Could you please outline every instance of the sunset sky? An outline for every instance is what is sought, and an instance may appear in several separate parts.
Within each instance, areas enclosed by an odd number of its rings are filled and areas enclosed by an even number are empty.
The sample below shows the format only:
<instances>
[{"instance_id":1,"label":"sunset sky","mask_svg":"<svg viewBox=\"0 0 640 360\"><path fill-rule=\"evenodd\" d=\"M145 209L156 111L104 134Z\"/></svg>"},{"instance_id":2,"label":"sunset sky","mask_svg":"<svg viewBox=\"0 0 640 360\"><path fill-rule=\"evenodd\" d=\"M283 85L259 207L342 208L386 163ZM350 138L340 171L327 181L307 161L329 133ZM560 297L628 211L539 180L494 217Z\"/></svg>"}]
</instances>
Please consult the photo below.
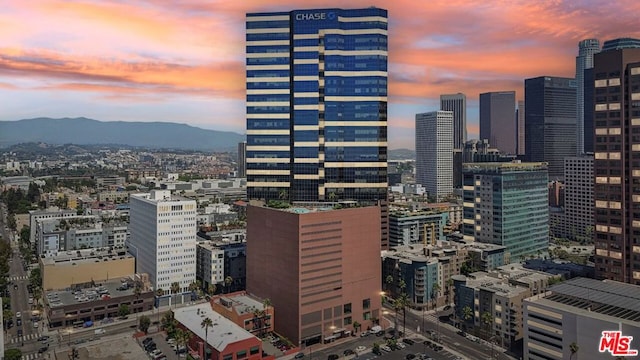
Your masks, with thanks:
<instances>
[{"instance_id":1,"label":"sunset sky","mask_svg":"<svg viewBox=\"0 0 640 360\"><path fill-rule=\"evenodd\" d=\"M478 135L478 94L485 91L516 90L518 99L523 99L523 79L542 75L574 77L578 40L591 37L606 40L618 37L640 37L640 0L603 1L595 0L574 1L546 0L500 1L427 0L282 1L235 0L213 1L179 0L115 1L24 0L20 1L2 1L0 8L0 121L39 117L88 117L100 120L147 121L172 121L209 129L228 130L245 133L245 47L244 43L245 13L252 12L338 7L352 8L378 6L389 10L389 139L391 148L413 148L414 113L438 110L440 94L462 92L468 96L468 129L470 139Z\"/></svg>"}]
</instances>

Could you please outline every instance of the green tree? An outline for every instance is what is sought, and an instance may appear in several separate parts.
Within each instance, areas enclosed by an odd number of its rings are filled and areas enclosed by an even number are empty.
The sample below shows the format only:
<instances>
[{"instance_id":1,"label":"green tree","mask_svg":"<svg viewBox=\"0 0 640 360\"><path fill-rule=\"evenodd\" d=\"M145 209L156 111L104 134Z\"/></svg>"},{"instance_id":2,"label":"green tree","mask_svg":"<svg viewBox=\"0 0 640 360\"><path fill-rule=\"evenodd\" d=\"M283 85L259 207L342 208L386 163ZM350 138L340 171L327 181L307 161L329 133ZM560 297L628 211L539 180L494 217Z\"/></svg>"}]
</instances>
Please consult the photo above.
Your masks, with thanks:
<instances>
[{"instance_id":1,"label":"green tree","mask_svg":"<svg viewBox=\"0 0 640 360\"><path fill-rule=\"evenodd\" d=\"M410 300L408 296L405 292L403 292L398 299L400 300L400 303L402 307L403 313L403 334L406 334L406 314L407 308L410 303Z\"/></svg>"},{"instance_id":2,"label":"green tree","mask_svg":"<svg viewBox=\"0 0 640 360\"><path fill-rule=\"evenodd\" d=\"M176 330L174 336L178 348L182 347L186 347L190 340L192 336L192 334L189 330L177 329Z\"/></svg>"},{"instance_id":3,"label":"green tree","mask_svg":"<svg viewBox=\"0 0 640 360\"><path fill-rule=\"evenodd\" d=\"M202 321L201 323L201 327L205 329L205 350L205 358L209 360L210 356L206 356L208 344L208 331L209 327L212 327L213 323L211 319L209 317L205 317Z\"/></svg>"},{"instance_id":4,"label":"green tree","mask_svg":"<svg viewBox=\"0 0 640 360\"><path fill-rule=\"evenodd\" d=\"M174 309L176 306L177 300L177 296L176 296L180 290L180 284L177 282L173 282L170 287L172 295L173 295L174 303Z\"/></svg>"},{"instance_id":5,"label":"green tree","mask_svg":"<svg viewBox=\"0 0 640 360\"><path fill-rule=\"evenodd\" d=\"M129 306L125 304L121 304L118 309L118 315L123 318L130 314Z\"/></svg>"},{"instance_id":6,"label":"green tree","mask_svg":"<svg viewBox=\"0 0 640 360\"><path fill-rule=\"evenodd\" d=\"M209 284L207 291L209 295L214 295L216 291L216 285L212 283L213 284Z\"/></svg>"},{"instance_id":7,"label":"green tree","mask_svg":"<svg viewBox=\"0 0 640 360\"><path fill-rule=\"evenodd\" d=\"M462 316L463 320L468 321L472 319L474 315L473 309L469 306L468 305L462 308Z\"/></svg>"},{"instance_id":8,"label":"green tree","mask_svg":"<svg viewBox=\"0 0 640 360\"><path fill-rule=\"evenodd\" d=\"M5 329L6 329L6 325L8 320L13 318L13 314L14 315L12 311L8 309L4 309L3 312L3 318L4 324L3 324Z\"/></svg>"},{"instance_id":9,"label":"green tree","mask_svg":"<svg viewBox=\"0 0 640 360\"><path fill-rule=\"evenodd\" d=\"M354 321L352 325L354 329L354 332L357 333L361 326L361 325L358 321Z\"/></svg>"},{"instance_id":10,"label":"green tree","mask_svg":"<svg viewBox=\"0 0 640 360\"><path fill-rule=\"evenodd\" d=\"M7 360L21 360L22 356L22 353L20 349L6 349L4 353L4 359Z\"/></svg>"},{"instance_id":11,"label":"green tree","mask_svg":"<svg viewBox=\"0 0 640 360\"><path fill-rule=\"evenodd\" d=\"M233 282L233 278L231 276L227 276L226 278L225 276L224 283L226 288L226 292L229 293L230 291L230 287Z\"/></svg>"},{"instance_id":12,"label":"green tree","mask_svg":"<svg viewBox=\"0 0 640 360\"><path fill-rule=\"evenodd\" d=\"M486 335L485 335L487 340L489 340L491 335L493 324L493 317L491 313L487 312L483 312L481 315L481 321L485 330Z\"/></svg>"},{"instance_id":13,"label":"green tree","mask_svg":"<svg viewBox=\"0 0 640 360\"><path fill-rule=\"evenodd\" d=\"M139 329L145 333L146 335L147 333L151 323L151 321L149 317L145 315L141 315L139 319Z\"/></svg>"}]
</instances>

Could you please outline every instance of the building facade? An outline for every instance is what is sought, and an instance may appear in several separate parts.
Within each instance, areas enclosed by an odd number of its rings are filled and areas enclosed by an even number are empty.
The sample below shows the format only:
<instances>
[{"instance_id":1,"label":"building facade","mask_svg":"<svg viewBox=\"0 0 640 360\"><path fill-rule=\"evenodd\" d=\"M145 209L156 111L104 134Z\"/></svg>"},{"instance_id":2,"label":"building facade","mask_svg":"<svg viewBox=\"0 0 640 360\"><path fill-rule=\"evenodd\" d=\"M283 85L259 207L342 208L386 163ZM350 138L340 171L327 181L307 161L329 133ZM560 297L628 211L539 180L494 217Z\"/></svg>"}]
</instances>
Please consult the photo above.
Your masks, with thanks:
<instances>
[{"instance_id":1,"label":"building facade","mask_svg":"<svg viewBox=\"0 0 640 360\"><path fill-rule=\"evenodd\" d=\"M274 308L268 304L266 300L258 299L242 291L212 297L210 301L213 310L233 322L240 327L259 337L263 337L265 334L273 332L275 320L274 315Z\"/></svg>"},{"instance_id":2,"label":"building facade","mask_svg":"<svg viewBox=\"0 0 640 360\"><path fill-rule=\"evenodd\" d=\"M479 103L479 107L480 139L486 139L494 146L501 151L508 154L516 154L516 147L517 137L515 113L515 91L502 91L500 92L490 92L480 94Z\"/></svg>"},{"instance_id":3,"label":"building facade","mask_svg":"<svg viewBox=\"0 0 640 360\"><path fill-rule=\"evenodd\" d=\"M575 278L551 287L548 292L524 300L524 323L523 354L525 360L549 359L556 360L569 359L592 360L610 358L620 354L613 354L612 350L602 349L600 340L604 331L621 331L621 336L633 336L628 350L638 350L640 346L636 339L640 339L640 289L636 286L608 280L600 281L584 278Z\"/></svg>"},{"instance_id":4,"label":"building facade","mask_svg":"<svg viewBox=\"0 0 640 360\"><path fill-rule=\"evenodd\" d=\"M451 111L436 111L416 115L415 134L416 160L416 182L422 184L427 191L429 196L439 200L449 195L453 192L453 131L454 113Z\"/></svg>"},{"instance_id":5,"label":"building facade","mask_svg":"<svg viewBox=\"0 0 640 360\"><path fill-rule=\"evenodd\" d=\"M248 142L245 141L238 143L238 152L237 165L238 163L237 177L242 178L246 177L246 155L247 143Z\"/></svg>"},{"instance_id":6,"label":"building facade","mask_svg":"<svg viewBox=\"0 0 640 360\"><path fill-rule=\"evenodd\" d=\"M289 12L251 13L246 16L247 86L247 190L249 199L287 199L292 201L347 200L362 200L373 201L386 200L387 173L387 10L372 7L352 10L332 9L296 10Z\"/></svg>"},{"instance_id":7,"label":"building facade","mask_svg":"<svg viewBox=\"0 0 640 360\"><path fill-rule=\"evenodd\" d=\"M564 173L564 158L574 156L576 152L576 93L577 89L575 79L544 76L525 80L525 106L526 160L532 162L548 162L549 179L562 181Z\"/></svg>"},{"instance_id":8,"label":"building facade","mask_svg":"<svg viewBox=\"0 0 640 360\"><path fill-rule=\"evenodd\" d=\"M218 290L224 290L224 292L243 290L246 288L246 242L242 241L233 241L225 238L225 240L199 241L196 248L197 262L196 278L200 280L204 289L208 289L209 285L215 285ZM231 284L224 283L226 278L231 278Z\"/></svg>"},{"instance_id":9,"label":"building facade","mask_svg":"<svg viewBox=\"0 0 640 360\"><path fill-rule=\"evenodd\" d=\"M190 284L196 280L196 201L173 196L169 190L152 190L151 193L131 194L129 251L135 256L137 272L144 272L149 274L151 282L156 289L161 289L168 295L171 291L171 285L176 282L180 285L178 293L187 292Z\"/></svg>"},{"instance_id":10,"label":"building facade","mask_svg":"<svg viewBox=\"0 0 640 360\"><path fill-rule=\"evenodd\" d=\"M525 103L522 99L517 102L517 112L516 116L517 124L517 155L526 155L526 134L525 111Z\"/></svg>"},{"instance_id":11,"label":"building facade","mask_svg":"<svg viewBox=\"0 0 640 360\"><path fill-rule=\"evenodd\" d=\"M592 140L588 141L586 138L593 138L593 133L589 132L585 124L587 117L592 111L585 113L585 109L589 109L593 105L593 101L589 98L591 94L587 93L586 89L587 83L585 76L585 70L593 68L593 56L600 51L600 45L598 39L586 39L579 42L578 47L578 55L576 58L576 71L575 76L577 89L576 98L576 127L577 131L576 148L578 155L593 151ZM590 150L587 143L591 144Z\"/></svg>"},{"instance_id":12,"label":"building facade","mask_svg":"<svg viewBox=\"0 0 640 360\"><path fill-rule=\"evenodd\" d=\"M439 240L444 240L444 229L448 222L449 218L448 213L443 211L391 211L389 217L389 238L390 246L421 244L434 244Z\"/></svg>"},{"instance_id":13,"label":"building facade","mask_svg":"<svg viewBox=\"0 0 640 360\"><path fill-rule=\"evenodd\" d=\"M380 232L376 226L370 226L380 218L380 209L376 206L347 208L333 210L329 207L276 209L265 207L249 206L247 216L248 220L247 237L247 292L258 297L270 299L276 312L284 311L288 314L275 322L275 330L289 339L295 344L312 344L333 339L340 333L363 330L374 325L381 316L381 301ZM356 321L361 328L353 328Z\"/></svg>"},{"instance_id":14,"label":"building facade","mask_svg":"<svg viewBox=\"0 0 640 360\"><path fill-rule=\"evenodd\" d=\"M453 149L461 149L467 140L466 117L466 95L461 93L449 94L440 95L440 110L453 112Z\"/></svg>"},{"instance_id":15,"label":"building facade","mask_svg":"<svg viewBox=\"0 0 640 360\"><path fill-rule=\"evenodd\" d=\"M539 254L547 251L549 230L548 192L547 187L548 180L546 163L526 163L514 162L512 163L481 163L465 164L463 183L463 236L467 240L506 246L512 260L518 260L526 256Z\"/></svg>"},{"instance_id":16,"label":"building facade","mask_svg":"<svg viewBox=\"0 0 640 360\"><path fill-rule=\"evenodd\" d=\"M605 42L602 51L594 55L595 117L595 144L594 163L595 185L594 190L595 212L595 240L596 252L595 257L596 277L640 285L640 211L637 206L640 201L640 164L637 159L640 155L640 138L637 134L640 130L640 40L632 39L617 39Z\"/></svg>"},{"instance_id":17,"label":"building facade","mask_svg":"<svg viewBox=\"0 0 640 360\"><path fill-rule=\"evenodd\" d=\"M575 240L579 240L590 243L593 241L594 225L593 193L594 187L593 156L584 155L579 157L570 157L565 159L565 178L564 201L564 211L566 226L566 230L565 237Z\"/></svg>"}]
</instances>

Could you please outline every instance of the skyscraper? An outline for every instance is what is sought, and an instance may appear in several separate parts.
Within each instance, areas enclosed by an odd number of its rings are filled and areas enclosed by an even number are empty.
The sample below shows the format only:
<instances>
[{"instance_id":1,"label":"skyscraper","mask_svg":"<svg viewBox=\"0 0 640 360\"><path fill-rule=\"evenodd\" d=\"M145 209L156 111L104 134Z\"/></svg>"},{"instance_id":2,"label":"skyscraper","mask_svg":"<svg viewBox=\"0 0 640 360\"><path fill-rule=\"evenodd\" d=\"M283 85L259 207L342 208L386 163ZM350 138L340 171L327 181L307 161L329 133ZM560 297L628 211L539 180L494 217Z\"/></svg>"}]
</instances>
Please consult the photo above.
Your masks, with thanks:
<instances>
[{"instance_id":1,"label":"skyscraper","mask_svg":"<svg viewBox=\"0 0 640 360\"><path fill-rule=\"evenodd\" d=\"M526 142L525 121L525 103L523 100L519 100L517 104L518 104L516 115L517 127L517 155L525 155L526 151L526 145L525 147Z\"/></svg>"},{"instance_id":2,"label":"skyscraper","mask_svg":"<svg viewBox=\"0 0 640 360\"><path fill-rule=\"evenodd\" d=\"M436 111L432 112L416 114L415 136L416 158L416 182L424 186L429 195L439 200L453 192L453 128L454 116L452 111Z\"/></svg>"},{"instance_id":3,"label":"skyscraper","mask_svg":"<svg viewBox=\"0 0 640 360\"><path fill-rule=\"evenodd\" d=\"M466 95L461 93L449 94L440 95L440 110L453 112L453 149L462 149L467 140L466 119Z\"/></svg>"},{"instance_id":4,"label":"skyscraper","mask_svg":"<svg viewBox=\"0 0 640 360\"><path fill-rule=\"evenodd\" d=\"M237 160L238 166L238 172L237 176L241 178L246 177L246 151L247 145L246 140L242 142L238 143L238 156Z\"/></svg>"},{"instance_id":5,"label":"skyscraper","mask_svg":"<svg viewBox=\"0 0 640 360\"><path fill-rule=\"evenodd\" d=\"M333 9L297 10L289 12L251 13L246 16L247 88L247 189L249 198L266 200L282 198L294 201L349 200L371 201L386 200L387 186L387 10L372 7L352 10Z\"/></svg>"},{"instance_id":6,"label":"skyscraper","mask_svg":"<svg viewBox=\"0 0 640 360\"><path fill-rule=\"evenodd\" d=\"M130 194L130 239L128 244L130 251L136 258L136 273L149 273L150 281L156 289L162 289L168 294L171 290L171 285L176 281L179 285L179 293L188 291L189 285L196 280L196 201L174 196L167 190L151 190L150 193Z\"/></svg>"},{"instance_id":7,"label":"skyscraper","mask_svg":"<svg viewBox=\"0 0 640 360\"><path fill-rule=\"evenodd\" d=\"M575 156L576 150L576 84L573 78L547 77L543 76L525 80L525 137L526 157L527 161L536 162L544 161L549 163L549 179L554 180L561 180L564 176L564 158Z\"/></svg>"},{"instance_id":8,"label":"skyscraper","mask_svg":"<svg viewBox=\"0 0 640 360\"><path fill-rule=\"evenodd\" d=\"M464 165L463 176L463 237L467 240L506 246L512 260L518 260L530 255L538 255L547 251L549 230L548 189L548 177L545 163L514 163L469 163Z\"/></svg>"},{"instance_id":9,"label":"skyscraper","mask_svg":"<svg viewBox=\"0 0 640 360\"><path fill-rule=\"evenodd\" d=\"M595 117L594 121L595 135L594 171L595 179L594 195L595 205L594 217L595 227L595 268L597 277L640 285L640 180L640 99L640 39L617 39L605 42L601 52L594 55Z\"/></svg>"},{"instance_id":10,"label":"skyscraper","mask_svg":"<svg viewBox=\"0 0 640 360\"><path fill-rule=\"evenodd\" d=\"M587 105L592 105L592 102L585 102L586 95L585 92L585 70L593 68L593 56L600 51L599 41L596 39L586 39L579 42L579 52L576 58L576 72L575 76L577 88L576 103L577 136L576 143L576 148L578 156L586 152L585 147L586 142L585 137L592 137L593 134L585 130L585 109Z\"/></svg>"},{"instance_id":11,"label":"skyscraper","mask_svg":"<svg viewBox=\"0 0 640 360\"><path fill-rule=\"evenodd\" d=\"M491 145L508 154L516 154L516 137L515 104L515 91L503 91L499 92L490 92L480 94L480 104L479 102L480 115L479 119L480 125L480 139L488 139Z\"/></svg>"}]
</instances>

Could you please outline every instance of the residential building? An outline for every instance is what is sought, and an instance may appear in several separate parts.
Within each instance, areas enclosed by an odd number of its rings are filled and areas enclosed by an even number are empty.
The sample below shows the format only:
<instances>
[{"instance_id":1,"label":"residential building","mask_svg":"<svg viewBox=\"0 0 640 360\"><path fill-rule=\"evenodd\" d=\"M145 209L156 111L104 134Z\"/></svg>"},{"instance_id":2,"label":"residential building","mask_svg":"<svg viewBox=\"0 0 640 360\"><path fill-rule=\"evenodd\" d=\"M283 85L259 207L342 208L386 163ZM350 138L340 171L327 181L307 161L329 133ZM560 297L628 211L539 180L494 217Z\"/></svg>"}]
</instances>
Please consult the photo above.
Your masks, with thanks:
<instances>
[{"instance_id":1,"label":"residential building","mask_svg":"<svg viewBox=\"0 0 640 360\"><path fill-rule=\"evenodd\" d=\"M636 284L640 284L640 219L640 212L637 205L640 200L640 166L636 159L640 153L640 138L636 134L640 127L640 39L618 39L605 42L601 52L594 55L595 99L595 139L594 170L595 178L594 195L595 240L596 252L595 256L596 278L607 279Z\"/></svg>"},{"instance_id":2,"label":"residential building","mask_svg":"<svg viewBox=\"0 0 640 360\"><path fill-rule=\"evenodd\" d=\"M128 276L135 273L135 260L131 255L127 254L124 247L117 249L90 249L61 252L56 255L50 255L42 256L38 258L42 279L42 289L47 290L63 289L82 284L90 283L93 281L99 281L119 278Z\"/></svg>"},{"instance_id":3,"label":"residential building","mask_svg":"<svg viewBox=\"0 0 640 360\"><path fill-rule=\"evenodd\" d=\"M576 148L578 156L586 153L593 152L593 132L589 132L588 126L585 126L588 116L594 113L591 111L586 112L586 109L591 109L593 105L593 99L592 101L593 92L588 93L587 87L593 88L593 82L588 82L584 71L593 68L593 56L600 51L600 45L598 40L592 38L580 41L578 45L578 55L576 58L576 71L575 75L577 91L576 96L576 124L577 131Z\"/></svg>"},{"instance_id":4,"label":"residential building","mask_svg":"<svg viewBox=\"0 0 640 360\"><path fill-rule=\"evenodd\" d=\"M38 221L69 218L77 216L77 210L63 210L56 208L49 208L45 210L33 210L29 212L30 216L30 243L34 244Z\"/></svg>"},{"instance_id":5,"label":"residential building","mask_svg":"<svg viewBox=\"0 0 640 360\"><path fill-rule=\"evenodd\" d=\"M565 192L565 187L564 183L556 180L557 181L551 181L548 186L549 194L549 206L554 207L560 207L564 206Z\"/></svg>"},{"instance_id":6,"label":"residential building","mask_svg":"<svg viewBox=\"0 0 640 360\"><path fill-rule=\"evenodd\" d=\"M238 153L237 164L238 168L237 173L237 177L242 178L246 177L246 157L247 143L248 142L245 141L238 143Z\"/></svg>"},{"instance_id":7,"label":"residential building","mask_svg":"<svg viewBox=\"0 0 640 360\"><path fill-rule=\"evenodd\" d=\"M434 300L438 298L437 283L440 287L439 276L439 263L437 259L429 258L425 253L424 246L400 246L393 249L393 251L387 250L382 250L382 277L384 281L383 288L386 296L393 298L397 298L404 292L409 300L409 306L415 308L422 308L433 307ZM402 283L406 287L401 287Z\"/></svg>"},{"instance_id":8,"label":"residential building","mask_svg":"<svg viewBox=\"0 0 640 360\"><path fill-rule=\"evenodd\" d=\"M517 110L516 114L517 126L517 155L524 156L526 153L526 136L525 107L525 101L519 100L517 103Z\"/></svg>"},{"instance_id":9,"label":"residential building","mask_svg":"<svg viewBox=\"0 0 640 360\"><path fill-rule=\"evenodd\" d=\"M466 117L466 95L461 93L449 94L440 95L440 110L453 112L453 149L461 149L467 140Z\"/></svg>"},{"instance_id":10,"label":"residential building","mask_svg":"<svg viewBox=\"0 0 640 360\"><path fill-rule=\"evenodd\" d=\"M262 300L254 297L244 291L213 296L210 301L213 310L230 320L240 327L259 337L263 336L274 331L274 308L267 303L266 299Z\"/></svg>"},{"instance_id":11,"label":"residential building","mask_svg":"<svg viewBox=\"0 0 640 360\"><path fill-rule=\"evenodd\" d=\"M502 152L509 154L517 154L516 146L517 140L515 113L515 91L502 91L498 92L480 93L479 106L480 139L486 139L494 146Z\"/></svg>"},{"instance_id":12,"label":"residential building","mask_svg":"<svg viewBox=\"0 0 640 360\"><path fill-rule=\"evenodd\" d=\"M287 315L275 322L275 330L289 339L295 344L312 344L324 341L330 341L343 334L373 326L382 315L380 293L381 280L379 230L374 224L380 216L380 208L374 206L333 209L325 204L318 204L323 207L296 207L285 209L277 209L261 206L249 206L247 214L247 292L258 297L270 299L276 311L286 311ZM353 328L356 321L361 327Z\"/></svg>"},{"instance_id":13,"label":"residential building","mask_svg":"<svg viewBox=\"0 0 640 360\"><path fill-rule=\"evenodd\" d=\"M161 289L167 294L174 293L171 289L173 283L179 283L178 293L187 292L190 284L196 280L196 201L172 195L169 190L152 190L148 193L132 194L130 198L130 230L129 251L135 256L137 272L143 272L148 273L151 281L156 289Z\"/></svg>"},{"instance_id":14,"label":"residential building","mask_svg":"<svg viewBox=\"0 0 640 360\"><path fill-rule=\"evenodd\" d=\"M419 244L434 244L439 240L445 240L443 231L448 222L448 213L443 211L423 211L391 210L389 216L389 242L391 246Z\"/></svg>"},{"instance_id":15,"label":"residential building","mask_svg":"<svg viewBox=\"0 0 640 360\"><path fill-rule=\"evenodd\" d=\"M257 337L238 325L213 310L210 303L203 303L195 305L173 309L175 319L178 323L178 327L189 331L194 335L189 339L188 347L196 351L200 359L211 360L234 360L245 359L250 360L275 359L274 355L268 356L263 355L262 341ZM210 319L212 323L210 326L202 326L203 319Z\"/></svg>"},{"instance_id":16,"label":"residential building","mask_svg":"<svg viewBox=\"0 0 640 360\"><path fill-rule=\"evenodd\" d=\"M524 334L523 343L525 360L544 359L560 360L565 359L595 360L614 357L615 345L608 349L602 348L600 339L609 331L620 331L622 336L628 336L632 339L627 350L638 350L639 346L636 340L640 338L640 287L609 280L601 281L584 278L577 278L565 281L550 288L548 292L524 300Z\"/></svg>"},{"instance_id":17,"label":"residential building","mask_svg":"<svg viewBox=\"0 0 640 360\"><path fill-rule=\"evenodd\" d=\"M547 162L550 180L562 180L564 173L564 158L576 155L576 95L577 89L575 79L545 76L525 79L525 92L526 160L532 162Z\"/></svg>"},{"instance_id":18,"label":"residential building","mask_svg":"<svg viewBox=\"0 0 640 360\"><path fill-rule=\"evenodd\" d=\"M479 271L488 272L506 264L509 264L510 256L505 246L476 242L471 242L466 246L469 258L471 268Z\"/></svg>"},{"instance_id":19,"label":"residential building","mask_svg":"<svg viewBox=\"0 0 640 360\"><path fill-rule=\"evenodd\" d=\"M513 162L511 163L479 163L465 164L463 183L463 224L462 231L465 240L501 245L506 247L512 261L536 254L540 251L546 252L548 245L549 226L548 193L547 186L548 180L546 163L527 163Z\"/></svg>"},{"instance_id":20,"label":"residential building","mask_svg":"<svg viewBox=\"0 0 640 360\"><path fill-rule=\"evenodd\" d=\"M423 185L431 197L440 200L453 192L453 111L435 111L416 115L415 134L416 160L416 182Z\"/></svg>"},{"instance_id":21,"label":"residential building","mask_svg":"<svg viewBox=\"0 0 640 360\"><path fill-rule=\"evenodd\" d=\"M590 243L593 241L594 227L593 195L594 187L593 156L584 155L577 157L569 157L565 159L564 209L565 221L566 230L563 237Z\"/></svg>"},{"instance_id":22,"label":"residential building","mask_svg":"<svg viewBox=\"0 0 640 360\"><path fill-rule=\"evenodd\" d=\"M387 10L370 7L361 9L315 9L265 13L250 13L246 15L247 84L247 190L249 199L287 199L291 201L346 200L373 201L386 200L387 173Z\"/></svg>"},{"instance_id":23,"label":"residential building","mask_svg":"<svg viewBox=\"0 0 640 360\"><path fill-rule=\"evenodd\" d=\"M201 281L204 289L208 289L209 285L215 285L217 290L227 292L231 291L244 290L246 287L246 242L242 239L238 241L228 238L223 239L198 241L196 252L196 279ZM227 285L224 280L231 277L232 283Z\"/></svg>"},{"instance_id":24,"label":"residential building","mask_svg":"<svg viewBox=\"0 0 640 360\"><path fill-rule=\"evenodd\" d=\"M98 201L102 202L125 203L129 203L129 192L125 191L116 191L110 190L108 191L103 191L99 192L97 197Z\"/></svg>"},{"instance_id":25,"label":"residential building","mask_svg":"<svg viewBox=\"0 0 640 360\"><path fill-rule=\"evenodd\" d=\"M153 310L155 294L146 274L130 274L123 276L119 276L115 278L91 281L85 285L71 288L67 287L54 290L45 290L43 300L49 324L50 329L73 327L84 327L87 322L100 323L107 323L120 316L119 309L121 305L126 305L131 313L136 313Z\"/></svg>"},{"instance_id":26,"label":"residential building","mask_svg":"<svg viewBox=\"0 0 640 360\"><path fill-rule=\"evenodd\" d=\"M589 265L581 265L566 260L550 259L534 259L527 259L522 265L525 268L562 276L563 279L570 279L576 277L583 277L594 278L594 267Z\"/></svg>"},{"instance_id":27,"label":"residential building","mask_svg":"<svg viewBox=\"0 0 640 360\"><path fill-rule=\"evenodd\" d=\"M128 234L128 224L124 221L106 218L102 219L96 216L79 216L62 219L50 220L45 220L37 222L35 246L37 254L42 255L56 254L61 251L68 251L80 249L99 248L107 248L124 247Z\"/></svg>"}]
</instances>

